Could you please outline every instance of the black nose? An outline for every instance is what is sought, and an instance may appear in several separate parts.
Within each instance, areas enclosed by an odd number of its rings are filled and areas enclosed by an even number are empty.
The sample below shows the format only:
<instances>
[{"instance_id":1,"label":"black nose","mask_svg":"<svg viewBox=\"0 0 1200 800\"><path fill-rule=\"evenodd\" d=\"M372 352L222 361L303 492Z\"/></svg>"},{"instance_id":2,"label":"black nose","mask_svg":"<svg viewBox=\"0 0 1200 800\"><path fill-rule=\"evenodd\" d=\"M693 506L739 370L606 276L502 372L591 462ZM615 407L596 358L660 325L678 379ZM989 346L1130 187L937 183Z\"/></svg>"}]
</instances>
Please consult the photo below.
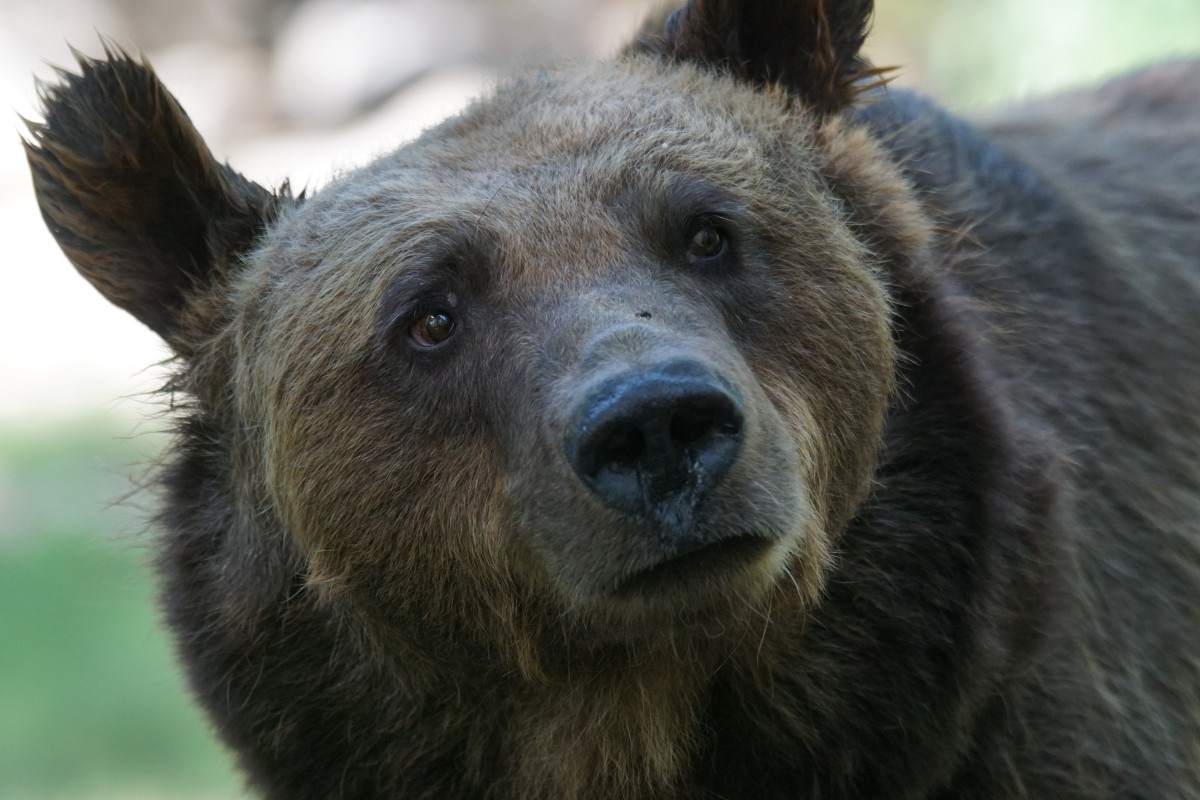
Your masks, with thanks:
<instances>
[{"instance_id":1,"label":"black nose","mask_svg":"<svg viewBox=\"0 0 1200 800\"><path fill-rule=\"evenodd\" d=\"M737 456L744 420L740 398L728 383L697 362L678 360L612 378L591 392L579 406L565 441L566 456L583 482L610 507L626 513L646 516L670 527L687 527L696 508L729 471Z\"/></svg>"}]
</instances>

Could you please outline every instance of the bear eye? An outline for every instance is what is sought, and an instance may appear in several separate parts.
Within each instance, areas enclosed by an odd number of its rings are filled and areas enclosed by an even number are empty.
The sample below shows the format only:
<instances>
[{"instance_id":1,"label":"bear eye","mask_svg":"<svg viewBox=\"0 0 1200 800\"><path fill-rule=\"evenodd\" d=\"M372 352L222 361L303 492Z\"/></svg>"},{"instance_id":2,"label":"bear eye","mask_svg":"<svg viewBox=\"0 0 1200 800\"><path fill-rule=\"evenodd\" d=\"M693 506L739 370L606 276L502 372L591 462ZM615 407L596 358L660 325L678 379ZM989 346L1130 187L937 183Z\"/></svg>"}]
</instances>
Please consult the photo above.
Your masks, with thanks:
<instances>
[{"instance_id":1,"label":"bear eye","mask_svg":"<svg viewBox=\"0 0 1200 800\"><path fill-rule=\"evenodd\" d=\"M442 310L423 314L417 318L410 328L410 336L415 343L424 348L432 348L443 344L453 336L458 327L455 318L449 313Z\"/></svg>"},{"instance_id":2,"label":"bear eye","mask_svg":"<svg viewBox=\"0 0 1200 800\"><path fill-rule=\"evenodd\" d=\"M727 239L721 230L710 224L705 224L696 229L688 244L687 251L689 260L694 262L699 260L715 258L723 253L727 245Z\"/></svg>"}]
</instances>

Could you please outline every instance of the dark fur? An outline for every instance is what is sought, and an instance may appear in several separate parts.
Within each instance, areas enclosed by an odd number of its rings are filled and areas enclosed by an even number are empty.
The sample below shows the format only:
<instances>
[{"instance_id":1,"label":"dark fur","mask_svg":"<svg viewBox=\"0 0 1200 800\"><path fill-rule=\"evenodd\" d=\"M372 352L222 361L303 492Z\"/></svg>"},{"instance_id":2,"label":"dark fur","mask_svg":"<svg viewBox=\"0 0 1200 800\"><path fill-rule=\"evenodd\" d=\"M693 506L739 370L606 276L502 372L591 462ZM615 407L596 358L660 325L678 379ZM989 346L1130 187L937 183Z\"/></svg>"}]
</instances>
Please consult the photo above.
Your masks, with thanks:
<instances>
[{"instance_id":1,"label":"dark fur","mask_svg":"<svg viewBox=\"0 0 1200 800\"><path fill-rule=\"evenodd\" d=\"M109 298L152 326L183 356L175 389L191 397L165 483L164 600L195 692L257 787L270 798L1180 798L1200 796L1200 223L1200 63L1173 64L971 125L906 92L884 90L859 54L870 2L693 2L649 27L613 64L552 72L509 85L408 147L302 201L272 195L218 163L149 69L116 52L51 90L28 152L43 213L70 259ZM561 446L599 385L685 357L734 386L746 416L737 463L674 529L607 506L575 477ZM690 263L682 252L696 209L723 224L734 244L718 258ZM406 332L435 301L464 326L438 351L413 349Z\"/></svg>"}]
</instances>

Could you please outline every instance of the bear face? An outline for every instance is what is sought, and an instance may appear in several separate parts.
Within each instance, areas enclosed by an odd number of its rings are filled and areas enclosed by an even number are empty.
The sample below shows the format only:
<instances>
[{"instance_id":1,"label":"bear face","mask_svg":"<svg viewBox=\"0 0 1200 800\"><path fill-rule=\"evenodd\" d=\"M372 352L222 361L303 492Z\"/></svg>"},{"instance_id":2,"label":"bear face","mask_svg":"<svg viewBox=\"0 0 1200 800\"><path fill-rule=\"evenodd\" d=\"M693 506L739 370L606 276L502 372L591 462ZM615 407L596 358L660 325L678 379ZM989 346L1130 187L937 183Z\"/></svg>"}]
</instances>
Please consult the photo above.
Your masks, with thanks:
<instances>
[{"instance_id":1,"label":"bear face","mask_svg":"<svg viewBox=\"0 0 1200 800\"><path fill-rule=\"evenodd\" d=\"M805 145L819 121L787 111L786 95L732 95L722 78L637 60L514 86L281 216L234 284L231 335L239 377L233 389L242 419L262 422L258 456L271 501L324 587L353 589L377 617L406 605L423 614L423 586L446 592L465 574L460 608L515 592L553 599L553 619L580 614L635 621L655 608L653 628L686 607L707 615L722 596L733 607L777 584L814 598L833 539L864 492L893 374L888 302L871 254L840 216ZM597 437L662 436L616 468L635 484L626 493L596 485L572 450L608 404L634 433L601 431ZM712 468L687 448L730 424L728 463ZM689 464L645 464L674 438ZM660 104L635 104L651 84L668 87ZM639 420L638 405L674 404L653 421ZM731 406L736 423L705 407L710 394ZM431 318L448 328L443 341L429 339ZM563 127L577 119L597 121L569 137ZM613 118L602 113L610 103L631 110ZM697 433L670 431L690 423Z\"/></svg>"}]
</instances>

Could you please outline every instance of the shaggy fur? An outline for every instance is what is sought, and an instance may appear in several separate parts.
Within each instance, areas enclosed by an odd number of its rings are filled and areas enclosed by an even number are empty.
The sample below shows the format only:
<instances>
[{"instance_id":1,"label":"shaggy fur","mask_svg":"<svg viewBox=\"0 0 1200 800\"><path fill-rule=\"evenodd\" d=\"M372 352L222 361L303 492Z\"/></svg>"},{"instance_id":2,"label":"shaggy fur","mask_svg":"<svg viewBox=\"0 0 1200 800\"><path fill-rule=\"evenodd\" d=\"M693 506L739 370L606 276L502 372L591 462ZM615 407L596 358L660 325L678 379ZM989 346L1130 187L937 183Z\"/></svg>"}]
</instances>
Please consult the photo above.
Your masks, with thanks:
<instances>
[{"instance_id":1,"label":"shaggy fur","mask_svg":"<svg viewBox=\"0 0 1200 800\"><path fill-rule=\"evenodd\" d=\"M161 334L181 357L173 390L190 398L164 482L163 598L194 691L257 789L268 798L926 798L1196 798L1200 782L1200 328L1200 64L1168 64L1101 88L1014 110L975 127L906 92L887 90L859 55L872 4L858 0L695 0L650 24L618 58L511 81L417 140L304 199L268 192L218 163L150 68L114 51L51 88L27 149L44 218L75 265L103 294ZM678 486L653 475L637 432L600 424L641 397L638 425L670 406L670 442L685 441ZM598 479L577 453L583 441L607 447ZM681 385L700 393L671 406Z\"/></svg>"}]
</instances>

